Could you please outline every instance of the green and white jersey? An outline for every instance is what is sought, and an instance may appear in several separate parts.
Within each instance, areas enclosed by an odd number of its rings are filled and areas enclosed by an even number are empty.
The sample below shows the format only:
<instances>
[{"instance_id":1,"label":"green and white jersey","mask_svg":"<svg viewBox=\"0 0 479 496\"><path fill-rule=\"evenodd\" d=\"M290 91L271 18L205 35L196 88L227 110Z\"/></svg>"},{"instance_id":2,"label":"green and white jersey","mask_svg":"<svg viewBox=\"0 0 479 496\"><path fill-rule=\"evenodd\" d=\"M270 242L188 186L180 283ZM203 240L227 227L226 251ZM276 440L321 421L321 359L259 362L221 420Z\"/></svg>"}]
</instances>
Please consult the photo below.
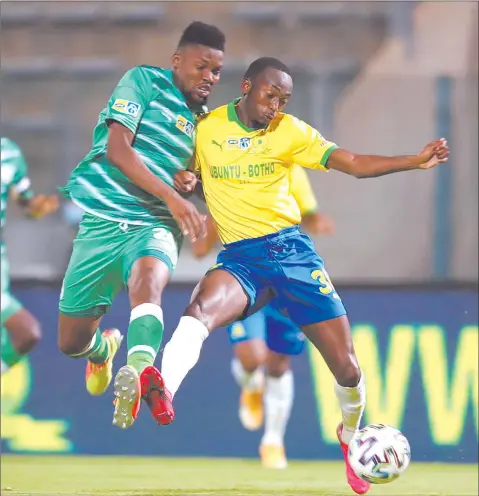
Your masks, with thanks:
<instances>
[{"instance_id":1,"label":"green and white jersey","mask_svg":"<svg viewBox=\"0 0 479 496\"><path fill-rule=\"evenodd\" d=\"M161 223L171 229L178 230L178 226L172 217L164 202L146 192L134 184L116 167L106 158L108 131L108 123L116 120L134 133L133 147L147 167L164 182L171 186L176 172L187 168L194 151L195 137L195 115L188 105L181 91L175 86L171 70L148 66L136 66L125 74L114 91L105 109L100 113L98 122L93 133L93 144L91 150L75 169L63 191L71 200L85 211L102 218L129 224L145 225Z\"/></svg>"},{"instance_id":2,"label":"green and white jersey","mask_svg":"<svg viewBox=\"0 0 479 496\"><path fill-rule=\"evenodd\" d=\"M18 145L9 139L1 137L1 217L0 226L3 244L3 228L5 224L8 198L11 191L15 192L18 197L22 199L30 199L34 194L31 188L31 183L28 177L28 167L22 152Z\"/></svg>"}]
</instances>

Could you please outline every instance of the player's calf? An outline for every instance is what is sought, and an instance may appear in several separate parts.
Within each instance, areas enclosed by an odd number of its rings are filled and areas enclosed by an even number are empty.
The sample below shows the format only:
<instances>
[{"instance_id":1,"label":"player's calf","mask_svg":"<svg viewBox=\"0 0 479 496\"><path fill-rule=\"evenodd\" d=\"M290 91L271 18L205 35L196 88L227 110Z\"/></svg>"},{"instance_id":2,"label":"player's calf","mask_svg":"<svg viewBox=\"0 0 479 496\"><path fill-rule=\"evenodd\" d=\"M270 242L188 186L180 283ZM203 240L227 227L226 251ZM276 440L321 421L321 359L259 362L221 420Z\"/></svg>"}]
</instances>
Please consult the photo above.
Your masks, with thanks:
<instances>
[{"instance_id":1,"label":"player's calf","mask_svg":"<svg viewBox=\"0 0 479 496\"><path fill-rule=\"evenodd\" d=\"M112 379L112 366L113 360L121 344L123 337L118 329L111 329L101 332L97 327L100 321L100 317L74 318L60 313L59 326L59 347L62 352L72 358L87 358L86 377L86 388L91 395L101 395L106 391Z\"/></svg>"}]
</instances>

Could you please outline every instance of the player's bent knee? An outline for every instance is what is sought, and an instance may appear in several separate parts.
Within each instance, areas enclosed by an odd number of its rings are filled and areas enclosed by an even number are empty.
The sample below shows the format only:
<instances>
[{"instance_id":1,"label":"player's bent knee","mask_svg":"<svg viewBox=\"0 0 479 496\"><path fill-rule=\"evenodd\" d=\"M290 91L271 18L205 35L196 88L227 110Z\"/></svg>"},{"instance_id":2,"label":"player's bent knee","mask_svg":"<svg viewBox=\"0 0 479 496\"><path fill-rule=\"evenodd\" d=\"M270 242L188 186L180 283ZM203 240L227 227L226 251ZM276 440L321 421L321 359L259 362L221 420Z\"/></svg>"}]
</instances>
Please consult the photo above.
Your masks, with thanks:
<instances>
[{"instance_id":1,"label":"player's bent knee","mask_svg":"<svg viewBox=\"0 0 479 496\"><path fill-rule=\"evenodd\" d=\"M21 355L27 354L35 348L39 342L41 338L41 329L40 325L36 320L32 320L28 327L19 339L18 338L17 352Z\"/></svg>"}]
</instances>

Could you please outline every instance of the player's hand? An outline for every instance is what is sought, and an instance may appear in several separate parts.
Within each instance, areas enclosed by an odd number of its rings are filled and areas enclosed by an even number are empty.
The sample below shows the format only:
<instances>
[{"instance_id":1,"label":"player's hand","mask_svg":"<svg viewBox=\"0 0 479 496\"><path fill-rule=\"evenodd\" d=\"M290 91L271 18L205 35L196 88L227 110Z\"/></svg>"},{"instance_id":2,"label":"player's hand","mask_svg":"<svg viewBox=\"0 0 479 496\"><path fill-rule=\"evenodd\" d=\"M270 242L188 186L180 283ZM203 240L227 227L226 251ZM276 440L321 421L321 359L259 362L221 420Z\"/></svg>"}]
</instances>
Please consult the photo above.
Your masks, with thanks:
<instances>
[{"instance_id":1,"label":"player's hand","mask_svg":"<svg viewBox=\"0 0 479 496\"><path fill-rule=\"evenodd\" d=\"M420 164L418 166L419 169L429 169L435 166L448 160L449 153L449 149L447 145L447 140L444 138L440 138L442 139L431 142L422 149L418 156L420 160Z\"/></svg>"},{"instance_id":2,"label":"player's hand","mask_svg":"<svg viewBox=\"0 0 479 496\"><path fill-rule=\"evenodd\" d=\"M320 235L333 236L335 229L335 224L332 218L328 216L318 212L314 212L303 216L301 224L308 233L316 235Z\"/></svg>"},{"instance_id":3,"label":"player's hand","mask_svg":"<svg viewBox=\"0 0 479 496\"><path fill-rule=\"evenodd\" d=\"M194 242L198 239L206 236L206 216L201 214L197 209L194 204L189 201L184 199L176 193L173 197L166 202L169 209L184 235L189 236L192 242Z\"/></svg>"},{"instance_id":4,"label":"player's hand","mask_svg":"<svg viewBox=\"0 0 479 496\"><path fill-rule=\"evenodd\" d=\"M26 206L27 212L29 216L36 218L40 218L53 213L57 211L59 207L59 203L58 198L54 195L46 195L40 194L31 198Z\"/></svg>"},{"instance_id":5,"label":"player's hand","mask_svg":"<svg viewBox=\"0 0 479 496\"><path fill-rule=\"evenodd\" d=\"M326 215L322 214L321 213L318 222L317 230L318 234L324 235L326 236L330 236L334 235L335 231L335 224L332 218Z\"/></svg>"},{"instance_id":6,"label":"player's hand","mask_svg":"<svg viewBox=\"0 0 479 496\"><path fill-rule=\"evenodd\" d=\"M174 185L177 190L184 193L188 193L193 192L196 186L198 179L194 173L190 171L184 170L176 173L174 177Z\"/></svg>"}]
</instances>

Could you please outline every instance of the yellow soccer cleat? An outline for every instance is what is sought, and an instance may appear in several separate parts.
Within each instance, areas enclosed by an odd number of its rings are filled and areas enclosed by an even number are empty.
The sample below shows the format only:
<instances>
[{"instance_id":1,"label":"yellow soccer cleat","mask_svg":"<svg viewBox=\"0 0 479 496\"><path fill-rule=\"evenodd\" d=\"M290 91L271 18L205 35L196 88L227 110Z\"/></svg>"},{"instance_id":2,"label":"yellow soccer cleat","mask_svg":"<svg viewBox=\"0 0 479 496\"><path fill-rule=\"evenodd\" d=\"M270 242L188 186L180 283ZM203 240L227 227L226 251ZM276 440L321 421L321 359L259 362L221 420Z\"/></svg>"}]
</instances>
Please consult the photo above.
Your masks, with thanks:
<instances>
[{"instance_id":1,"label":"yellow soccer cleat","mask_svg":"<svg viewBox=\"0 0 479 496\"><path fill-rule=\"evenodd\" d=\"M284 448L283 446L268 445L260 445L259 451L262 467L270 469L283 469L287 468L287 461Z\"/></svg>"},{"instance_id":2,"label":"yellow soccer cleat","mask_svg":"<svg viewBox=\"0 0 479 496\"><path fill-rule=\"evenodd\" d=\"M90 394L95 396L103 394L107 389L112 379L112 365L113 359L121 344L123 337L118 329L108 329L103 332L102 335L107 341L108 349L109 349L108 358L105 363L99 364L93 363L88 360L86 370L86 389Z\"/></svg>"},{"instance_id":3,"label":"yellow soccer cleat","mask_svg":"<svg viewBox=\"0 0 479 496\"><path fill-rule=\"evenodd\" d=\"M245 429L252 431L257 430L263 425L263 391L251 391L243 389L240 397L239 416L241 423Z\"/></svg>"}]
</instances>

